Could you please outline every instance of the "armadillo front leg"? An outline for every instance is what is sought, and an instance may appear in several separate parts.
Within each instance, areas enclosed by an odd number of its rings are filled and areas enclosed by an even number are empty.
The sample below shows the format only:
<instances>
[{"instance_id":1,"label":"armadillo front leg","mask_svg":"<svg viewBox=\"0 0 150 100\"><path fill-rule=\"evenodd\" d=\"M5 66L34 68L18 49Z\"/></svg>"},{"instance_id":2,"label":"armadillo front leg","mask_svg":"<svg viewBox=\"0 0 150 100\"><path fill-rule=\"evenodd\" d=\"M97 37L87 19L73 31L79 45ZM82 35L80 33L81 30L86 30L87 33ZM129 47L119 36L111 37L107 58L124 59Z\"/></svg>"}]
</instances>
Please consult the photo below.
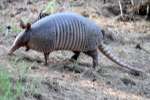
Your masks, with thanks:
<instances>
[{"instance_id":1,"label":"armadillo front leg","mask_svg":"<svg viewBox=\"0 0 150 100\"><path fill-rule=\"evenodd\" d=\"M30 50L29 46L26 46L26 47L25 51L29 51Z\"/></svg>"},{"instance_id":2,"label":"armadillo front leg","mask_svg":"<svg viewBox=\"0 0 150 100\"><path fill-rule=\"evenodd\" d=\"M93 61L93 68L95 68L98 64L98 54L97 50L94 50L85 52L84 53L92 57Z\"/></svg>"},{"instance_id":3,"label":"armadillo front leg","mask_svg":"<svg viewBox=\"0 0 150 100\"><path fill-rule=\"evenodd\" d=\"M49 64L47 62L47 61L50 53L44 53L45 65Z\"/></svg>"}]
</instances>

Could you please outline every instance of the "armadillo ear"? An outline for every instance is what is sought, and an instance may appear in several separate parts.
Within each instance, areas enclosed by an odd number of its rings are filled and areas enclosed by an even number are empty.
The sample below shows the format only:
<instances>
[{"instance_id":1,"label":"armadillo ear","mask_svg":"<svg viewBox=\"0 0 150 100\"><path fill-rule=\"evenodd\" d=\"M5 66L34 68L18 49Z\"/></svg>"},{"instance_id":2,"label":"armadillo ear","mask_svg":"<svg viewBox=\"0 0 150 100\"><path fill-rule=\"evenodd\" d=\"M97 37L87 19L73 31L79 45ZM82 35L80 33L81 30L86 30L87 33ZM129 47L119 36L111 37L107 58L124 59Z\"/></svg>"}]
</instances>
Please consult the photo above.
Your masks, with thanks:
<instances>
[{"instance_id":1,"label":"armadillo ear","mask_svg":"<svg viewBox=\"0 0 150 100\"><path fill-rule=\"evenodd\" d=\"M27 30L31 28L31 24L29 23L27 23L26 28Z\"/></svg>"},{"instance_id":2,"label":"armadillo ear","mask_svg":"<svg viewBox=\"0 0 150 100\"><path fill-rule=\"evenodd\" d=\"M22 20L20 20L20 26L22 29L26 29L26 26Z\"/></svg>"}]
</instances>

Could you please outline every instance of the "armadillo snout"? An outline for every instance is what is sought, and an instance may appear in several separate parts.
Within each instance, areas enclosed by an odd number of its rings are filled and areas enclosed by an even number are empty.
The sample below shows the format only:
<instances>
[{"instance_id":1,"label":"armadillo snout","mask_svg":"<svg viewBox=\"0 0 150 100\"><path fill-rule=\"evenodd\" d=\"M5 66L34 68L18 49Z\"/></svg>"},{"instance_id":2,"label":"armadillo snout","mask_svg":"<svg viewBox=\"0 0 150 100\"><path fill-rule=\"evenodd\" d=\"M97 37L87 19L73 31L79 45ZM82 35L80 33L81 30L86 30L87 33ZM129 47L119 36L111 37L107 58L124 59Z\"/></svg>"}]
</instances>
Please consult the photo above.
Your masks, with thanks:
<instances>
[{"instance_id":1,"label":"armadillo snout","mask_svg":"<svg viewBox=\"0 0 150 100\"><path fill-rule=\"evenodd\" d=\"M17 51L15 50L19 48L19 46L14 45L9 49L8 54L8 55L12 55L14 51Z\"/></svg>"},{"instance_id":2,"label":"armadillo snout","mask_svg":"<svg viewBox=\"0 0 150 100\"><path fill-rule=\"evenodd\" d=\"M12 55L15 50L11 47L8 52L8 55Z\"/></svg>"}]
</instances>

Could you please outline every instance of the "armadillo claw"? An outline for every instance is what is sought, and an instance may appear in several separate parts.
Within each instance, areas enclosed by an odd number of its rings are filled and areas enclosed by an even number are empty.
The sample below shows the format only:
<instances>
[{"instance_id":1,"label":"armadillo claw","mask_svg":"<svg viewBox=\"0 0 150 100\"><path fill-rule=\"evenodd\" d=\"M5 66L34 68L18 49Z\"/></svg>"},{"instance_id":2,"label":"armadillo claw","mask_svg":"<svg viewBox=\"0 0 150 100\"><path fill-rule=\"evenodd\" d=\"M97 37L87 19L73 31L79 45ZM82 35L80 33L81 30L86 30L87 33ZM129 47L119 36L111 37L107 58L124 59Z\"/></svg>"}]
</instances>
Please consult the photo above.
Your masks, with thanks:
<instances>
[{"instance_id":1,"label":"armadillo claw","mask_svg":"<svg viewBox=\"0 0 150 100\"><path fill-rule=\"evenodd\" d=\"M15 55L11 52L8 52L9 57L10 56Z\"/></svg>"},{"instance_id":2,"label":"armadillo claw","mask_svg":"<svg viewBox=\"0 0 150 100\"><path fill-rule=\"evenodd\" d=\"M136 70L132 70L131 69L130 74L136 76L141 76L143 73L144 72Z\"/></svg>"},{"instance_id":3,"label":"armadillo claw","mask_svg":"<svg viewBox=\"0 0 150 100\"><path fill-rule=\"evenodd\" d=\"M12 53L10 52L8 52L8 55L12 55Z\"/></svg>"}]
</instances>

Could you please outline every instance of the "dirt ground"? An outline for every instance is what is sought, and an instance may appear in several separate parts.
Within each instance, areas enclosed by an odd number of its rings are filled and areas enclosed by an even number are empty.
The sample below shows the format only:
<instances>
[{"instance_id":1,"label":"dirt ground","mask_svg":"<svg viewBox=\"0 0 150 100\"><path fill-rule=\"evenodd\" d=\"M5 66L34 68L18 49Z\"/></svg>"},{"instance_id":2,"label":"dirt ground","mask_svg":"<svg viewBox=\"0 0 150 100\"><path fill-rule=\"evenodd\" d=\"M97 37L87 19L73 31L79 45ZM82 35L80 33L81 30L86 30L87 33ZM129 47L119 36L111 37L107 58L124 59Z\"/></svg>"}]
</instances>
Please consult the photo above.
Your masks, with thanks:
<instances>
[{"instance_id":1,"label":"dirt ground","mask_svg":"<svg viewBox=\"0 0 150 100\"><path fill-rule=\"evenodd\" d=\"M115 64L99 52L99 65L97 66L99 69L97 72L93 73L89 70L92 65L92 59L85 54L81 54L77 62L73 63L68 61L73 53L69 51L57 51L50 53L49 66L44 66L43 63L44 59L42 54L38 52L30 50L29 52L25 52L24 48L17 50L13 56L8 56L7 53L14 40L16 35L20 32L19 24L19 20L22 19L27 22L32 22L37 19L38 15L50 1L48 0L1 0L0 3L0 64L2 65L11 73L12 81L15 84L18 79L23 85L23 94L17 99L22 100L150 100L150 23L142 18L140 20L127 22L121 22L116 20L118 13L114 14L109 12L106 8L113 0L105 0L108 2L104 5L102 0L72 0L68 3L72 6L68 6L67 10L82 14L88 16L92 20L96 22L99 26L107 30L112 35L114 39L107 40L106 46L111 50L114 55L121 59L128 64L140 69L145 73L141 76L135 76L123 71L121 67ZM146 51L136 48L136 44L140 44ZM59 5L63 4L63 0L59 0Z\"/></svg>"}]
</instances>

